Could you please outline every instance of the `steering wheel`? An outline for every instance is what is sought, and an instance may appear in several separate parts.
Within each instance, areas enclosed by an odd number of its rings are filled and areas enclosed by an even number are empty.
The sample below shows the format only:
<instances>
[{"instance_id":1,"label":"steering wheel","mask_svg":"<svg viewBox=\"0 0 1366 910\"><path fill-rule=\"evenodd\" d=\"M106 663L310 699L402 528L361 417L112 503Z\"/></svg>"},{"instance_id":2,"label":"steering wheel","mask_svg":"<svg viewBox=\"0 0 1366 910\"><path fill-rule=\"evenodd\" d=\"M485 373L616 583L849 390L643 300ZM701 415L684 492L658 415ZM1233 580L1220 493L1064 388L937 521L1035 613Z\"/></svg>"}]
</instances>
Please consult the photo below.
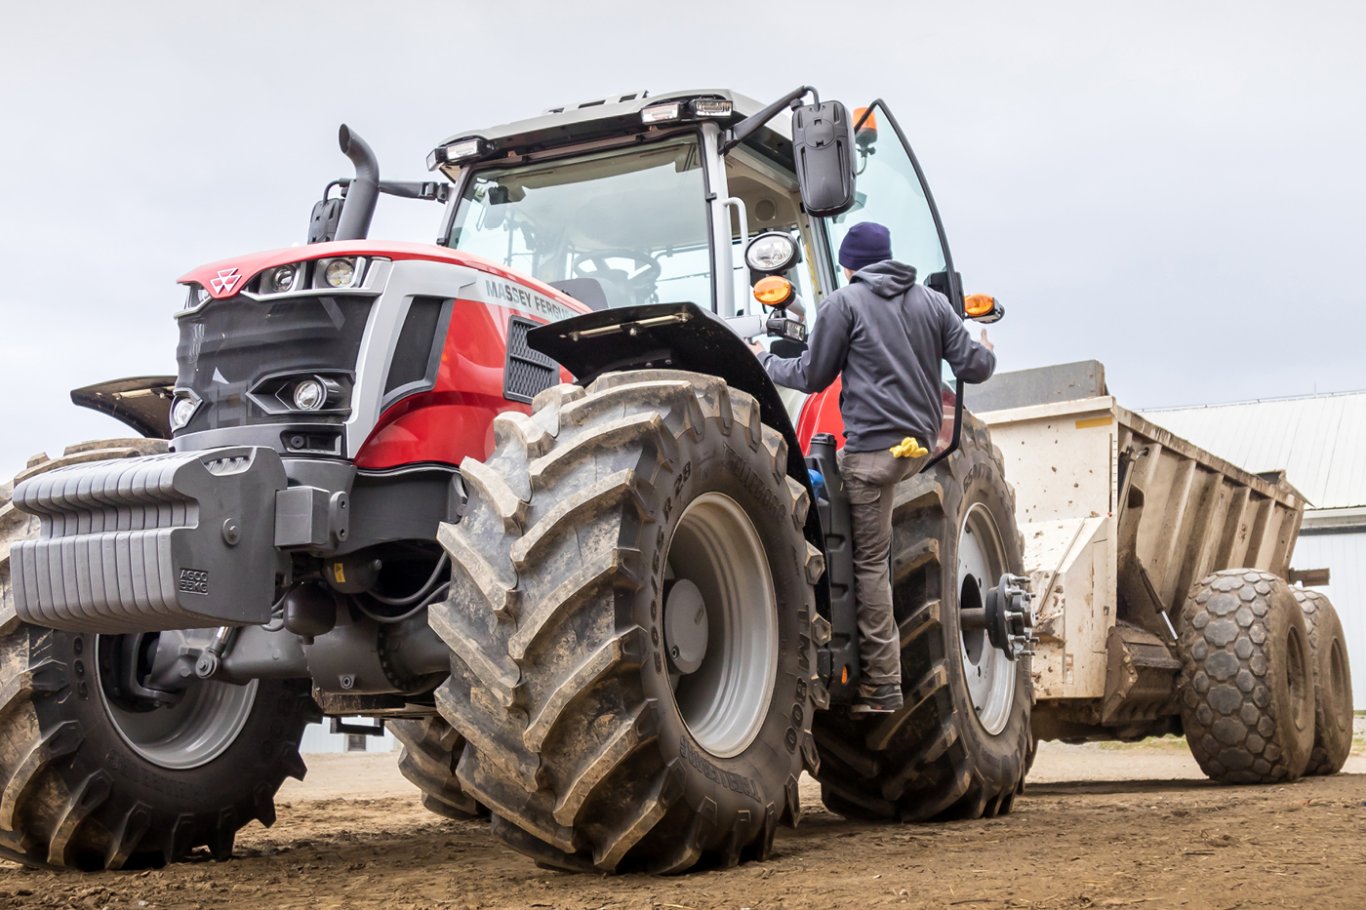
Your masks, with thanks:
<instances>
[{"instance_id":1,"label":"steering wheel","mask_svg":"<svg viewBox=\"0 0 1366 910\"><path fill-rule=\"evenodd\" d=\"M655 296L655 284L662 271L661 265L654 257L640 251L624 249L606 249L584 254L578 257L571 269L575 277L593 279L604 285L609 285L626 293L632 304L647 302ZM625 270L611 267L608 260L625 259L632 263L631 268Z\"/></svg>"}]
</instances>

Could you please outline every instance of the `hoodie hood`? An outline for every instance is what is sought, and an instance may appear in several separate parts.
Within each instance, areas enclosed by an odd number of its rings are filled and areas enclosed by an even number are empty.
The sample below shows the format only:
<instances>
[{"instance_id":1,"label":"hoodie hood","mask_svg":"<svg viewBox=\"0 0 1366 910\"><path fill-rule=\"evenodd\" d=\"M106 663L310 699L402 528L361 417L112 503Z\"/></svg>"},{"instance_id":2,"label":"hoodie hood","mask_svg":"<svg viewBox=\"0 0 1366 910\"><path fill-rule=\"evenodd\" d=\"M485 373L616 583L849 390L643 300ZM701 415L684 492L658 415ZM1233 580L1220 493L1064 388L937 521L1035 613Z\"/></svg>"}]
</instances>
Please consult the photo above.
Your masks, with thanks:
<instances>
[{"instance_id":1,"label":"hoodie hood","mask_svg":"<svg viewBox=\"0 0 1366 910\"><path fill-rule=\"evenodd\" d=\"M885 298L897 297L904 293L916 283L916 268L893 260L887 260L867 266L853 274L852 281L865 283L876 294Z\"/></svg>"}]
</instances>

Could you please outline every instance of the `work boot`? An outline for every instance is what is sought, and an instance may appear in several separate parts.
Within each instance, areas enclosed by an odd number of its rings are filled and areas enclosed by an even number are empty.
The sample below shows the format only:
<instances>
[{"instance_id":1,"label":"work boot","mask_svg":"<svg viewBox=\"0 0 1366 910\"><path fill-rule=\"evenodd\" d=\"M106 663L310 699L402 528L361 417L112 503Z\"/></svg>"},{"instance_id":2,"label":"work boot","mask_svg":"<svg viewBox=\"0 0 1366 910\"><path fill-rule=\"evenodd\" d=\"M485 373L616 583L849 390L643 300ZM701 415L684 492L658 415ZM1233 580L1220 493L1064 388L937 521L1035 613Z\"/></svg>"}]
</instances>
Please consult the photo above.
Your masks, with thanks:
<instances>
[{"instance_id":1,"label":"work boot","mask_svg":"<svg viewBox=\"0 0 1366 910\"><path fill-rule=\"evenodd\" d=\"M858 697L850 710L851 714L888 714L896 712L903 706L903 700L899 685L895 684L887 684L875 686L860 684Z\"/></svg>"}]
</instances>

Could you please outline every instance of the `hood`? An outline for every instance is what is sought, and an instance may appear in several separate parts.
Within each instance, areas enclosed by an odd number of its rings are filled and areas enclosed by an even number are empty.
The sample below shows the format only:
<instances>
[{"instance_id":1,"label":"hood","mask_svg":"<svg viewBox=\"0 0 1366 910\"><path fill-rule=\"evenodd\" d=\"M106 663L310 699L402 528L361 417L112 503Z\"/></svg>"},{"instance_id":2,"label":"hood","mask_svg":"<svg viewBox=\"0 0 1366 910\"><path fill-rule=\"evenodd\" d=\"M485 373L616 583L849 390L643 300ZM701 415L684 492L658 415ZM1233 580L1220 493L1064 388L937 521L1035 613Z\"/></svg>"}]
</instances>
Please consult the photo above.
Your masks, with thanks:
<instances>
[{"instance_id":1,"label":"hood","mask_svg":"<svg viewBox=\"0 0 1366 910\"><path fill-rule=\"evenodd\" d=\"M877 295L888 298L899 296L915 284L916 278L916 271L914 267L892 260L887 260L867 266L853 274L852 281L866 283Z\"/></svg>"}]
</instances>

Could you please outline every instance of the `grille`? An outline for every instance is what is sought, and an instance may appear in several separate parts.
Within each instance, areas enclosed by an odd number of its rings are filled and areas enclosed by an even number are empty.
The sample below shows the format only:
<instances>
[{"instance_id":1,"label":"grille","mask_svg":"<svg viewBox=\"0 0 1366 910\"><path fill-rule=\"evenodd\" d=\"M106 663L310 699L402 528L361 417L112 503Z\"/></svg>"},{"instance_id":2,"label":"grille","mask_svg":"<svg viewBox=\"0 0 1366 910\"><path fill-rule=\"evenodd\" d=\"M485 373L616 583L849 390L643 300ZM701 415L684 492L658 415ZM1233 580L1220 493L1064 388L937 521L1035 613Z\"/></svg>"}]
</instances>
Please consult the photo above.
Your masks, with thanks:
<instances>
[{"instance_id":1,"label":"grille","mask_svg":"<svg viewBox=\"0 0 1366 910\"><path fill-rule=\"evenodd\" d=\"M180 342L177 351L178 372L177 387L192 390L204 403L178 435L200 431L298 420L298 414L271 413L253 401L249 393L269 377L318 372L349 377L353 373L374 297L339 295L258 301L242 297L209 302L201 311L179 318ZM341 423L344 415L314 415L309 419L318 423Z\"/></svg>"},{"instance_id":2,"label":"grille","mask_svg":"<svg viewBox=\"0 0 1366 910\"><path fill-rule=\"evenodd\" d=\"M554 385L559 377L556 362L545 355L530 348L527 342L527 333L538 325L533 321L514 316L509 319L504 392L505 399L529 403L540 392Z\"/></svg>"}]
</instances>

